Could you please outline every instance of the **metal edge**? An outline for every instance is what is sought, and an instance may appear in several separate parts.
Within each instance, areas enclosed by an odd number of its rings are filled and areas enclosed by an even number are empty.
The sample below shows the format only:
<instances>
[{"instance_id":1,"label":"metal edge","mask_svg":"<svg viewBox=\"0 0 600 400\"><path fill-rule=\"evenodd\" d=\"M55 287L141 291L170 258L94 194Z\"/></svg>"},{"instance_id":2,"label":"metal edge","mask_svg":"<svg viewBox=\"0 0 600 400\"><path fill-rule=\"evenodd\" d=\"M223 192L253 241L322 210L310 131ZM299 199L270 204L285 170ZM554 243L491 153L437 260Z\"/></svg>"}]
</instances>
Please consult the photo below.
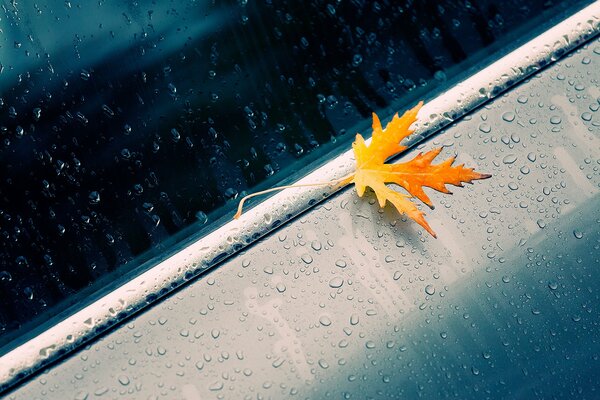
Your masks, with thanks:
<instances>
[{"instance_id":1,"label":"metal edge","mask_svg":"<svg viewBox=\"0 0 600 400\"><path fill-rule=\"evenodd\" d=\"M244 213L239 220L233 220L204 237L192 243L145 272L25 343L9 352L0 358L0 392L8 389L46 365L56 360L95 337L126 317L154 302L182 284L194 278L327 197L335 193L339 188L322 187L312 188L288 189L277 194ZM429 102L421 109L420 115L426 122L414 124L415 131L406 144L412 146L426 139L452 122L565 55L571 50L600 33L600 2L595 2L455 86ZM353 172L354 162L352 151L348 151L296 182L301 184L339 179Z\"/></svg>"}]
</instances>

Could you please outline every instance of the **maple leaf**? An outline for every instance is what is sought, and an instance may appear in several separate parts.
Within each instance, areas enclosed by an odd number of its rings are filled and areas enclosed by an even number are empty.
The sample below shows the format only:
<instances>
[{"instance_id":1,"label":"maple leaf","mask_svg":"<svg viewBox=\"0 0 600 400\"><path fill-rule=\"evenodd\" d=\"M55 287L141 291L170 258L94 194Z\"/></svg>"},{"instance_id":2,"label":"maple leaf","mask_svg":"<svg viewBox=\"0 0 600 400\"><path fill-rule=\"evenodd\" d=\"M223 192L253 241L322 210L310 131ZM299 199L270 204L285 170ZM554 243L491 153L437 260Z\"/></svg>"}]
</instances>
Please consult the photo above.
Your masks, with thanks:
<instances>
[{"instance_id":1,"label":"maple leaf","mask_svg":"<svg viewBox=\"0 0 600 400\"><path fill-rule=\"evenodd\" d=\"M436 148L424 154L420 153L410 161L396 164L385 164L386 159L403 151L407 148L399 143L414 131L409 128L416 120L417 113L424 103L420 102L417 106L407 111L400 118L397 113L383 130L378 116L373 112L373 132L371 142L368 146L361 134L357 134L356 139L352 146L356 160L356 170L353 175L345 179L342 183L354 183L358 196L362 197L365 192L366 187L370 187L376 195L379 205L383 208L388 200L401 214L406 215L418 223L434 237L435 233L424 218L424 213L418 209L416 205L408 199L411 197L390 189L385 183L394 183L404 188L408 193L422 201L433 209L433 205L430 199L423 190L424 186L431 188L443 193L452 194L444 185L449 184L460 187L465 183L470 183L474 180L488 178L492 175L476 173L472 168L465 168L463 164L453 167L455 157L451 157L440 164L433 165L432 162L443 148Z\"/></svg>"},{"instance_id":2,"label":"maple leaf","mask_svg":"<svg viewBox=\"0 0 600 400\"><path fill-rule=\"evenodd\" d=\"M410 161L396 164L385 164L388 159L407 149L400 142L414 132L409 128L417 119L417 115L424 102L420 102L417 106L407 111L400 117L396 113L384 130L377 115L373 113L372 135L371 142L367 145L362 135L357 134L352 146L356 161L356 169L354 173L334 181L311 184L281 186L246 196L240 201L235 218L240 218L244 201L257 195L292 187L354 184L358 195L362 197L369 186L374 192L382 209L388 201L395 207L400 214L404 214L418 223L434 237L438 237L425 219L425 215L409 198L416 197L433 209L433 204L422 187L428 187L443 193L452 194L446 187L447 184L462 187L464 183L470 183L475 180L488 178L492 175L479 173L463 165L453 166L456 157L451 157L439 164L431 164L440 153L442 148L433 149L424 154L420 153ZM387 186L388 183L397 184L406 190L409 195L398 192Z\"/></svg>"}]
</instances>

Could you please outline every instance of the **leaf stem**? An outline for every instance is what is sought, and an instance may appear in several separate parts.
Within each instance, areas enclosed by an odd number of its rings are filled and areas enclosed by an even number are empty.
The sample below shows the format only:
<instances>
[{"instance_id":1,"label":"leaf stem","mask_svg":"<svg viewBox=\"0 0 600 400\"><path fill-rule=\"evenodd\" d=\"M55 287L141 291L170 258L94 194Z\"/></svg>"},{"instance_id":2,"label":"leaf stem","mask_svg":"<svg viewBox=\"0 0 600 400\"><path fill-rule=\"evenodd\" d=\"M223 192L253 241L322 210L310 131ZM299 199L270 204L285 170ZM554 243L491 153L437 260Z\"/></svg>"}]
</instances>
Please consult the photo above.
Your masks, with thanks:
<instances>
[{"instance_id":1,"label":"leaf stem","mask_svg":"<svg viewBox=\"0 0 600 400\"><path fill-rule=\"evenodd\" d=\"M322 182L303 184L299 184L287 185L275 187L265 190L250 194L245 196L240 200L236 214L234 215L234 219L237 219L241 216L244 203L250 198L269 193L290 188L308 187L323 186L330 186L345 181L350 178L354 176L354 172L341 178L326 182Z\"/></svg>"}]
</instances>

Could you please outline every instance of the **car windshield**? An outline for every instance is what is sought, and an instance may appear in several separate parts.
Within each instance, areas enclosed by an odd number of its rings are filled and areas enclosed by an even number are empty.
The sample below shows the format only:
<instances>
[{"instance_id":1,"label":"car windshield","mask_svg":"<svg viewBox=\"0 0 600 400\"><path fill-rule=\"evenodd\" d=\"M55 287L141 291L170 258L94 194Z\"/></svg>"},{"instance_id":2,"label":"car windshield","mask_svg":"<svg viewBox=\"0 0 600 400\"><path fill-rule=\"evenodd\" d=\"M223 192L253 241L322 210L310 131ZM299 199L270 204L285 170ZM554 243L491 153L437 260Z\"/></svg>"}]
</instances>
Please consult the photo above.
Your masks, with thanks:
<instances>
[{"instance_id":1,"label":"car windshield","mask_svg":"<svg viewBox=\"0 0 600 400\"><path fill-rule=\"evenodd\" d=\"M0 346L25 338L37 327L70 306L79 307L118 278L140 272L142 263L164 254L175 242L210 231L233 214L239 196L286 181L292 181L323 160L347 148L357 127L366 128L372 110L386 116L425 97L440 92L478 68L530 38L568 10L579 9L591 1L388 1L210 1L185 0L161 2L143 0L127 4L117 1L13 2L2 6L0 66Z\"/></svg>"}]
</instances>

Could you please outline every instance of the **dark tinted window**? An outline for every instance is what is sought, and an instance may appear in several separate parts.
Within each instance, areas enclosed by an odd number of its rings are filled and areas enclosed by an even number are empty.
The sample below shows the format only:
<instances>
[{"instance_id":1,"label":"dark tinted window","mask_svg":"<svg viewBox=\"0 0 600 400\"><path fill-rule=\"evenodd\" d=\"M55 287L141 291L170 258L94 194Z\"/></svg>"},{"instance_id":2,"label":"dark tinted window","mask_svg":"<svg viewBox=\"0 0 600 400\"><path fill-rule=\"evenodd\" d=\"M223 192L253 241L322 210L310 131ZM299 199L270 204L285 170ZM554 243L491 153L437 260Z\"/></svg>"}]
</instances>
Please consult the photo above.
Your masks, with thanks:
<instances>
[{"instance_id":1,"label":"dark tinted window","mask_svg":"<svg viewBox=\"0 0 600 400\"><path fill-rule=\"evenodd\" d=\"M120 1L13 2L2 7L0 107L0 345L42 321L69 304L84 304L83 294L99 289L190 233L212 228L221 216L231 215L236 197L301 173L307 163L348 145L354 133L345 131L361 123L367 125L371 110L386 115L448 85L482 63L495 51L506 52L537 32L572 2L548 1L376 1L179 1L159 2L142 0L125 5Z\"/></svg>"}]
</instances>

